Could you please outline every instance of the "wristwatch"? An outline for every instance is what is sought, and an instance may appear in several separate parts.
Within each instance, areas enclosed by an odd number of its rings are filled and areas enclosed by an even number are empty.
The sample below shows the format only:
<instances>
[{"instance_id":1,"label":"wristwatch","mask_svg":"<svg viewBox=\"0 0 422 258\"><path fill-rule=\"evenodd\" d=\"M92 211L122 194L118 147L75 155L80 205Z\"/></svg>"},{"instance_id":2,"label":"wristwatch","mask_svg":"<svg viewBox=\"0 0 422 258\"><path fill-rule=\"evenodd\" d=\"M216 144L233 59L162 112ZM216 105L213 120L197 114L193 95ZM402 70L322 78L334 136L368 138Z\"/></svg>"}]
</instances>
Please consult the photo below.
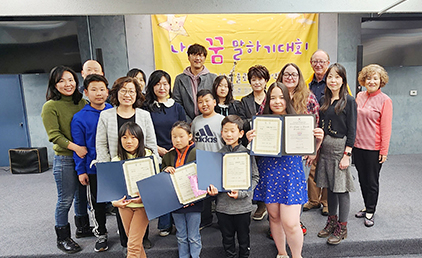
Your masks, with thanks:
<instances>
[{"instance_id":1,"label":"wristwatch","mask_svg":"<svg viewBox=\"0 0 422 258\"><path fill-rule=\"evenodd\" d=\"M348 156L351 156L352 154L353 153L349 152L344 151L344 154Z\"/></svg>"}]
</instances>

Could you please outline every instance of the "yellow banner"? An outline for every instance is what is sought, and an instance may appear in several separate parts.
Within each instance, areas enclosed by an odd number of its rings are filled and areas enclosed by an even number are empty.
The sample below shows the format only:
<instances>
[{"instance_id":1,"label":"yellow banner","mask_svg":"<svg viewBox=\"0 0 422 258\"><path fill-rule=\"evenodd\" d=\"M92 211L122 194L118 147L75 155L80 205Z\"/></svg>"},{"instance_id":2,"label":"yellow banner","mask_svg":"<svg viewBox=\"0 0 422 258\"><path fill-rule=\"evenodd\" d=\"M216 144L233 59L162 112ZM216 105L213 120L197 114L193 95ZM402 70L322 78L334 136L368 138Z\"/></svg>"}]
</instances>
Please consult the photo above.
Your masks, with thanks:
<instances>
[{"instance_id":1,"label":"yellow banner","mask_svg":"<svg viewBox=\"0 0 422 258\"><path fill-rule=\"evenodd\" d=\"M229 75L233 71L235 88L234 96L245 96L250 90L247 75L248 68L257 64L265 65L271 73L270 83L274 81L282 67L287 63L294 62L302 69L305 79L313 72L309 62L312 53L318 49L318 14L225 14L213 14L211 15L152 15L152 26L156 69L166 70L171 76L173 81L189 64L187 54L187 49L189 45L196 43L203 45L207 49L208 53L205 65L212 73Z\"/></svg>"}]
</instances>

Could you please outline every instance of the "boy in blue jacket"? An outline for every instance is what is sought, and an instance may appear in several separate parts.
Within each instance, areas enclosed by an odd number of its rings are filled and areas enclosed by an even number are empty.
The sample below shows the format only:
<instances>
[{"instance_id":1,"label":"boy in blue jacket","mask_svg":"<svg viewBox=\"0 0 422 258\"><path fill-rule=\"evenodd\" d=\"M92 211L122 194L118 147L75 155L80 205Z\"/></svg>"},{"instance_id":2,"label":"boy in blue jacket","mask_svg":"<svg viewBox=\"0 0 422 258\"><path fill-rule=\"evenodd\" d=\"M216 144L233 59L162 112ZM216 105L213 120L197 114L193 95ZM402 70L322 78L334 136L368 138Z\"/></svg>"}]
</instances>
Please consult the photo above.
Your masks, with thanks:
<instances>
[{"instance_id":1,"label":"boy in blue jacket","mask_svg":"<svg viewBox=\"0 0 422 258\"><path fill-rule=\"evenodd\" d=\"M108 250L106 223L106 203L97 203L97 187L96 166L90 166L92 161L96 159L96 151L95 147L97 126L101 110L102 111L113 107L106 102L108 95L108 81L103 75L91 74L86 77L83 84L84 89L84 93L88 98L90 102L80 111L74 115L71 124L71 130L73 142L79 145L87 147L87 153L85 157L81 158L74 153L75 169L77 171L80 183L81 183L79 193L85 195L88 190L88 202L92 212L94 212L95 227L93 231L97 238L94 250L97 252ZM89 224L89 218L84 218L79 221L80 224ZM78 226L77 218L75 218L77 225Z\"/></svg>"}]
</instances>

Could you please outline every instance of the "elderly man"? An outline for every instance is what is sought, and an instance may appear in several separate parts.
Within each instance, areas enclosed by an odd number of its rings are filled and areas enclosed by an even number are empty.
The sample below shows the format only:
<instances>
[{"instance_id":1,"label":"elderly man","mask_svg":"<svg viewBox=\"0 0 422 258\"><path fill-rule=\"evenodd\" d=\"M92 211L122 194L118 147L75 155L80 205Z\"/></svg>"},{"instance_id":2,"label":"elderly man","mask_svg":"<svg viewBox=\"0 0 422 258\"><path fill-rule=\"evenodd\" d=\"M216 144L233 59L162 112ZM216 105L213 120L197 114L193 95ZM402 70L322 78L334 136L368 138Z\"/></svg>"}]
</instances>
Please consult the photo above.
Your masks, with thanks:
<instances>
[{"instance_id":1,"label":"elderly man","mask_svg":"<svg viewBox=\"0 0 422 258\"><path fill-rule=\"evenodd\" d=\"M94 60L87 60L83 65L81 73L82 77L85 79L88 75L93 74L103 75L104 76L103 70L101 65L98 61Z\"/></svg>"}]
</instances>

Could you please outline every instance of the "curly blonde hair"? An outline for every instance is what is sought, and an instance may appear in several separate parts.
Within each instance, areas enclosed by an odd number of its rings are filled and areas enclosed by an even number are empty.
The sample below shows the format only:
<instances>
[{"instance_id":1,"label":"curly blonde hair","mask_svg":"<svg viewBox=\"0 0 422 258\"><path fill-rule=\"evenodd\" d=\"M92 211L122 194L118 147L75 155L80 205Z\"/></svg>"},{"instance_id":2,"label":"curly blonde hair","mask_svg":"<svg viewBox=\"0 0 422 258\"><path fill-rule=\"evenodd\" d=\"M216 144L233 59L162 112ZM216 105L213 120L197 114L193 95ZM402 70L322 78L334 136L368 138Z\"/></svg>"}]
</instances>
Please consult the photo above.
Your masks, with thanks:
<instances>
[{"instance_id":1,"label":"curly blonde hair","mask_svg":"<svg viewBox=\"0 0 422 258\"><path fill-rule=\"evenodd\" d=\"M360 85L363 86L365 85L365 82L368 77L373 75L374 73L378 73L380 77L380 88L384 87L388 82L389 80L388 74L385 69L381 66L377 64L372 64L365 66L359 73L358 80Z\"/></svg>"}]
</instances>

